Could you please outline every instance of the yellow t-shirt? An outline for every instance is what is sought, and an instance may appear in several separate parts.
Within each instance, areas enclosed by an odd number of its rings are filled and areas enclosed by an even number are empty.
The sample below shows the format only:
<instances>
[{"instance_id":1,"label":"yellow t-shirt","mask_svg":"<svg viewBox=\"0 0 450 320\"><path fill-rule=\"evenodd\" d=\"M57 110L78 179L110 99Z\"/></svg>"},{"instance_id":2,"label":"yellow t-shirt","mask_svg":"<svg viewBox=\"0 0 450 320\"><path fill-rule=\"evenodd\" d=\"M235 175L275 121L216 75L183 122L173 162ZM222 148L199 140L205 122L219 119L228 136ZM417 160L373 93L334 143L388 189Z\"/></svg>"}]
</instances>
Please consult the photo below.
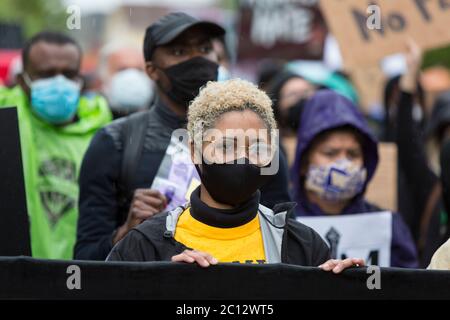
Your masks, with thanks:
<instances>
[{"instance_id":1,"label":"yellow t-shirt","mask_svg":"<svg viewBox=\"0 0 450 320\"><path fill-rule=\"evenodd\" d=\"M253 220L244 225L233 228L219 228L210 226L195 219L190 212L190 208L188 208L180 215L177 225L175 235L175 240L190 248L210 254L220 262L249 263L265 264L265 258L264 247L258 214Z\"/></svg>"}]
</instances>

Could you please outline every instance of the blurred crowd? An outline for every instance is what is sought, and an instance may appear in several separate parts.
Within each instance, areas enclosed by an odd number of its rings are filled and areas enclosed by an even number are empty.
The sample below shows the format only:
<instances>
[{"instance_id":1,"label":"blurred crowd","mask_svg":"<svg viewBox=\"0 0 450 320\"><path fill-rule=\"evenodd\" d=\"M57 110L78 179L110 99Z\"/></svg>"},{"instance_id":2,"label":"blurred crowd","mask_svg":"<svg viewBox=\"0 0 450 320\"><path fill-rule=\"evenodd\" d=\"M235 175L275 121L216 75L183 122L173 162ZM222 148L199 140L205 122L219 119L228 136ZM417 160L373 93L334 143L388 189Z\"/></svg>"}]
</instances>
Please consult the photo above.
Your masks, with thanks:
<instances>
[{"instance_id":1,"label":"blurred crowd","mask_svg":"<svg viewBox=\"0 0 450 320\"><path fill-rule=\"evenodd\" d=\"M165 155L173 131L187 126L190 105L201 89L211 81L227 83L235 78L224 29L215 23L198 20L184 13L171 13L148 27L141 48L125 41L107 44L101 51L95 74L81 74L83 54L80 44L66 34L47 31L36 33L23 46L20 59L13 60L0 88L0 107L17 106L33 257L56 259L105 260L115 245L145 220L152 219L165 210L168 199L160 191L150 188ZM379 164L379 142L396 144L397 148L397 188L398 210L392 216L391 266L409 268L450 268L448 243L450 233L450 71L439 67L422 72L423 51L411 39L404 52L406 67L389 78L381 95L384 103L381 116L367 115L361 107L351 76L339 71L328 72L325 81L314 80L309 65L274 59L263 59L254 77L258 88L269 97L280 138L279 171L258 186L261 196L259 203L275 211L281 203L296 202L292 217L369 214L386 210L367 200L366 192ZM238 205L232 199L246 195L247 182L243 181L239 191L227 197L229 189L217 191L215 198L218 202ZM222 177L222 181L208 179L202 174L202 182L212 196L218 184L233 188L232 177ZM343 172L345 179L335 182L330 178L335 171Z\"/></svg>"}]
</instances>

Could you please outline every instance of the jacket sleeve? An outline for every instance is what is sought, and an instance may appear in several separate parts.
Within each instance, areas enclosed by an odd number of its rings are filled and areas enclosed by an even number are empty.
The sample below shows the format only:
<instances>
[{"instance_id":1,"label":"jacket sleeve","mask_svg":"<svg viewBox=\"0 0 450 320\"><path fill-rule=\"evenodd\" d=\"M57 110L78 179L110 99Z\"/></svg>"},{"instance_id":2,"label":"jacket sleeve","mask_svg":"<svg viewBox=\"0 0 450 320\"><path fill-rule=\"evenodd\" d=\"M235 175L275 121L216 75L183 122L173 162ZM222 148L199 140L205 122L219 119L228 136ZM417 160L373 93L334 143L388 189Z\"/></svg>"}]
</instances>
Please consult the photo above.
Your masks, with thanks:
<instances>
[{"instance_id":1,"label":"jacket sleeve","mask_svg":"<svg viewBox=\"0 0 450 320\"><path fill-rule=\"evenodd\" d=\"M288 179L288 168L287 161L282 151L279 151L279 167L277 173L271 178L269 182L260 189L261 193L261 204L267 207L272 209L275 205L281 203L290 202L291 200L288 189L289 182Z\"/></svg>"},{"instance_id":2,"label":"jacket sleeve","mask_svg":"<svg viewBox=\"0 0 450 320\"><path fill-rule=\"evenodd\" d=\"M100 129L94 137L84 157L81 168L79 180L80 191L79 200L79 215L77 231L77 240L74 251L74 255L75 259L86 260L104 260L112 247L112 237L113 233L118 226L116 217L118 209L116 193L117 193L116 186L120 169L120 155L115 146L111 137L106 133L105 129Z\"/></svg>"},{"instance_id":3,"label":"jacket sleeve","mask_svg":"<svg viewBox=\"0 0 450 320\"><path fill-rule=\"evenodd\" d=\"M288 221L288 227L286 230L286 234L283 241L282 252L282 262L304 266L317 267L330 259L330 251L328 246L318 233L311 228L291 218Z\"/></svg>"},{"instance_id":4,"label":"jacket sleeve","mask_svg":"<svg viewBox=\"0 0 450 320\"><path fill-rule=\"evenodd\" d=\"M391 267L412 268L419 268L417 250L409 229L404 222L400 214L395 214L395 212L392 216L392 229L391 252Z\"/></svg>"},{"instance_id":5,"label":"jacket sleeve","mask_svg":"<svg viewBox=\"0 0 450 320\"><path fill-rule=\"evenodd\" d=\"M397 119L397 135L396 140L398 148L398 152L399 166L403 169L407 183L411 188L413 199L414 208L418 208L412 212L402 212L408 222L412 222L414 229L418 228L421 216L410 216L415 214L419 214L423 212L431 192L438 179L430 169L428 165L423 143L422 137L412 117L413 99L413 95L402 91L399 103Z\"/></svg>"},{"instance_id":6,"label":"jacket sleeve","mask_svg":"<svg viewBox=\"0 0 450 320\"><path fill-rule=\"evenodd\" d=\"M115 245L110 253L106 259L106 261L130 261L135 262L154 261L156 260L155 249L153 245L139 230L133 229L120 241Z\"/></svg>"},{"instance_id":7,"label":"jacket sleeve","mask_svg":"<svg viewBox=\"0 0 450 320\"><path fill-rule=\"evenodd\" d=\"M329 260L331 258L330 254L330 250L328 246L318 233L316 232L312 229L310 229L311 233L313 248L312 256L313 266L318 266Z\"/></svg>"}]
</instances>

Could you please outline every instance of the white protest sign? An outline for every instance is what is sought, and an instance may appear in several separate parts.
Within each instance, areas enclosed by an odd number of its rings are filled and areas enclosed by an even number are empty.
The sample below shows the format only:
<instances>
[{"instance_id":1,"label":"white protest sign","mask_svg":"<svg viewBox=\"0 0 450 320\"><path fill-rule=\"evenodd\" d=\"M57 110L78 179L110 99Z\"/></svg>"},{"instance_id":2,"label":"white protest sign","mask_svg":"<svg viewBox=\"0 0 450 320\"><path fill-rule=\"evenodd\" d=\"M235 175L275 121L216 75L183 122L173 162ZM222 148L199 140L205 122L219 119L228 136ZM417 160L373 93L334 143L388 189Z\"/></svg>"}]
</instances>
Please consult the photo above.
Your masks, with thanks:
<instances>
[{"instance_id":1,"label":"white protest sign","mask_svg":"<svg viewBox=\"0 0 450 320\"><path fill-rule=\"evenodd\" d=\"M335 216L305 217L298 217L297 220L315 230L324 240L330 248L332 257L339 259L354 257L365 259L367 265L377 265L383 267L389 267L391 256L392 222L392 212L378 212L372 213Z\"/></svg>"}]
</instances>

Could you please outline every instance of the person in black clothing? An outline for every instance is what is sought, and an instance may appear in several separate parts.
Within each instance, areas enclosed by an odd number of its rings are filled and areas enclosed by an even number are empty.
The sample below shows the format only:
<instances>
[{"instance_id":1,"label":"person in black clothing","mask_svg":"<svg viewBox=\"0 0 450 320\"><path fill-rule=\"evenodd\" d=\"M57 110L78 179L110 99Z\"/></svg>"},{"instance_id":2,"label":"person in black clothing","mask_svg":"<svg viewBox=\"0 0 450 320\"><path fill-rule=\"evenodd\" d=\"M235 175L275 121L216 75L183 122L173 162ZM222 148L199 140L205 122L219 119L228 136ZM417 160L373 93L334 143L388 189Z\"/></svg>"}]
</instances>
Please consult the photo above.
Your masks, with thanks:
<instances>
[{"instance_id":1,"label":"person in black clothing","mask_svg":"<svg viewBox=\"0 0 450 320\"><path fill-rule=\"evenodd\" d=\"M364 259L329 260L330 249L315 231L291 218L293 203L277 204L275 211L261 205L259 189L270 177L273 172L263 170L270 168L277 148L276 137L276 125L269 97L254 85L244 80L235 79L222 82L211 82L201 91L189 107L188 124L191 156L201 179L201 185L191 194L190 203L147 220L132 230L112 249L107 261L166 261L196 263L203 267L219 263L287 263L308 266L320 266L323 270L338 273L346 268L356 265L364 265Z\"/></svg>"},{"instance_id":2,"label":"person in black clothing","mask_svg":"<svg viewBox=\"0 0 450 320\"><path fill-rule=\"evenodd\" d=\"M85 155L80 172L79 220L74 255L75 259L94 260L104 260L115 243L125 236L128 231L146 219L164 210L167 200L159 191L149 189L161 163L174 130L185 127L188 104L197 94L200 88L208 82L217 80L218 70L217 57L210 40L224 35L224 29L213 23L197 20L183 13L171 13L147 28L144 43L144 55L146 62L146 72L157 85L158 98L150 110L118 120L98 132L92 141ZM289 201L287 170L283 165L286 161L280 158L280 169L261 190L261 203L269 207L276 203ZM136 141L142 138L141 147ZM139 148L137 155L132 155Z\"/></svg>"},{"instance_id":3,"label":"person in black clothing","mask_svg":"<svg viewBox=\"0 0 450 320\"><path fill-rule=\"evenodd\" d=\"M270 87L272 82L275 78L283 69L286 63L287 62L280 59L276 59L268 58L262 60L259 64L256 77L258 86L259 88L267 93L270 93Z\"/></svg>"},{"instance_id":4,"label":"person in black clothing","mask_svg":"<svg viewBox=\"0 0 450 320\"><path fill-rule=\"evenodd\" d=\"M308 81L296 73L289 71L283 71L278 73L271 82L268 93L273 102L274 115L281 131L281 136L296 137L301 120L301 116L304 106L307 101L320 87Z\"/></svg>"},{"instance_id":5,"label":"person in black clothing","mask_svg":"<svg viewBox=\"0 0 450 320\"><path fill-rule=\"evenodd\" d=\"M398 110L401 93L400 86L400 81L403 75L398 75L389 79L386 84L384 91L384 105L385 115L380 140L387 143L395 143L397 135ZM413 196L412 187L407 181L403 167L400 164L399 159L397 159L397 198L398 210L402 215L405 221L410 228L414 227L414 217L420 215ZM423 89L419 81L416 80L416 88L413 98L414 104L411 110L411 119L415 128L419 132L423 132L425 121L425 98ZM417 240L417 236L414 238Z\"/></svg>"},{"instance_id":6,"label":"person in black clothing","mask_svg":"<svg viewBox=\"0 0 450 320\"><path fill-rule=\"evenodd\" d=\"M402 75L398 75L389 79L386 83L384 90L383 104L384 108L385 116L380 140L384 142L395 142L397 126L398 104L401 92L400 87L400 80L402 79ZM419 81L416 81L417 85L413 99L414 99L413 114L413 120L415 124L420 130L424 130L425 118L425 93Z\"/></svg>"},{"instance_id":7,"label":"person in black clothing","mask_svg":"<svg viewBox=\"0 0 450 320\"><path fill-rule=\"evenodd\" d=\"M443 195L445 208L447 213L450 213L450 133L445 140L442 147L440 154L441 172L441 179L443 191Z\"/></svg>"},{"instance_id":8,"label":"person in black clothing","mask_svg":"<svg viewBox=\"0 0 450 320\"><path fill-rule=\"evenodd\" d=\"M398 108L396 138L398 149L399 164L403 171L406 182L410 188L415 210L408 212L401 212L410 227L413 235L417 242L421 267L426 267L429 263L433 253L448 239L450 230L448 216L443 204L442 189L439 178L430 167L424 147L424 142L421 132L413 118L412 112L417 85L417 78L421 62L421 51L414 43L410 43L410 50L408 54L408 72L400 79L400 96ZM450 134L450 100L444 96L436 100L434 116L429 120L428 132L438 132L439 143L442 144ZM435 125L434 119L439 119L439 125ZM446 112L449 116L445 122L445 120Z\"/></svg>"}]
</instances>

